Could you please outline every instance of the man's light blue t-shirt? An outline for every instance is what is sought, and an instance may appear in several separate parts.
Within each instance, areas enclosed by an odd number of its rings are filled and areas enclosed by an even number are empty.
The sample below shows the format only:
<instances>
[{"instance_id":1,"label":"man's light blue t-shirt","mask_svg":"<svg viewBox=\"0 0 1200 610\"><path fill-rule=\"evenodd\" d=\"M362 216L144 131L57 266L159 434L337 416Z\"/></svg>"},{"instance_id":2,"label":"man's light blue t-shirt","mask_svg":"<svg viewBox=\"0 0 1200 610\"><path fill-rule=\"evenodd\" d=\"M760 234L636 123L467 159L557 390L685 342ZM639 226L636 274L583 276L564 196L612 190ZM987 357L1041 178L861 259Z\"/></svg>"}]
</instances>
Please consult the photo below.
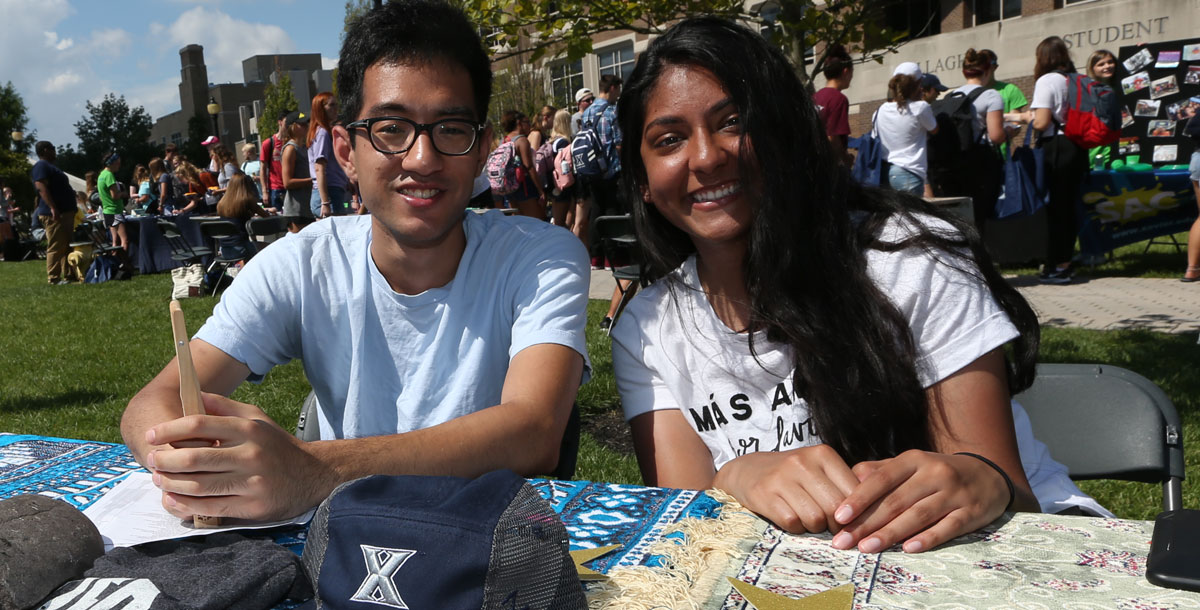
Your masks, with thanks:
<instances>
[{"instance_id":1,"label":"man's light blue t-shirt","mask_svg":"<svg viewBox=\"0 0 1200 610\"><path fill-rule=\"evenodd\" d=\"M354 438L423 429L498 404L511 357L527 347L545 343L566 345L584 356L587 371L585 328L589 273L588 256L580 241L568 231L534 219L468 212L463 216L467 245L452 282L413 296L394 293L370 257L371 216L331 217L269 246L248 262L196 336L246 364L255 375L264 375L273 367L300 357L322 408L319 417L321 438Z\"/></svg>"}]
</instances>

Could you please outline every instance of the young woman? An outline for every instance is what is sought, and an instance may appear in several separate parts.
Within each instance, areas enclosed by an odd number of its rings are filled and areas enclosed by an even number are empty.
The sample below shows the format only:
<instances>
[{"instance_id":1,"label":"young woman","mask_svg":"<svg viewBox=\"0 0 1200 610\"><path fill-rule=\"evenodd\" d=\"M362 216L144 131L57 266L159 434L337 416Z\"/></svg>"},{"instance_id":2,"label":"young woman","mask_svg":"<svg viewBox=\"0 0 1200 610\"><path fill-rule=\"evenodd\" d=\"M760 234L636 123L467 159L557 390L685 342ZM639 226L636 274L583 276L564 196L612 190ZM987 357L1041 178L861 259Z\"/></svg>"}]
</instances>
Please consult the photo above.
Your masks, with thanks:
<instances>
[{"instance_id":1,"label":"young woman","mask_svg":"<svg viewBox=\"0 0 1200 610\"><path fill-rule=\"evenodd\" d=\"M1071 282L1073 275L1071 264L1077 233L1076 204L1079 189L1088 171L1087 152L1064 136L1061 128L1066 122L1068 88L1065 73L1075 73L1076 69L1067 46L1061 38L1053 35L1040 42L1035 51L1036 61L1034 70L1035 84L1031 110L1025 113L1024 118L1038 132L1039 146L1043 148L1048 186L1047 221L1047 244L1040 281L1050 284L1066 284Z\"/></svg>"},{"instance_id":2,"label":"young woman","mask_svg":"<svg viewBox=\"0 0 1200 610\"><path fill-rule=\"evenodd\" d=\"M151 174L148 168L144 165L139 164L135 167L132 178L132 183L130 186L130 196L134 204L140 212L147 213L153 213L157 206L157 197L152 189L151 182Z\"/></svg>"},{"instance_id":3,"label":"young woman","mask_svg":"<svg viewBox=\"0 0 1200 610\"><path fill-rule=\"evenodd\" d=\"M1004 127L1004 100L1000 92L986 85L990 75L990 57L970 47L963 56L962 68L965 84L954 91L969 96L978 89L982 90L972 102L975 113L975 122L973 126L973 140L975 144L968 152L968 166L973 170L960 181L955 194L972 197L974 219L977 230L983 236L986 220L994 216L995 205L1004 177L1003 163L998 147L1006 141L1008 137Z\"/></svg>"},{"instance_id":4,"label":"young woman","mask_svg":"<svg viewBox=\"0 0 1200 610\"><path fill-rule=\"evenodd\" d=\"M618 115L624 134L622 188L631 203L647 280L656 280L631 303L612 332L614 368L644 478L652 486L725 489L747 507L790 531L835 531L834 547L873 553L900 542L906 552L923 551L990 522L1007 510L1038 510L1019 457L1010 396L1032 383L1038 340L1037 316L993 268L976 235L960 220L916 197L857 186L835 161L813 103L783 55L754 32L718 18L687 19L654 41L642 55L621 97ZM1004 345L1012 342L1013 362L1006 359Z\"/></svg>"},{"instance_id":5,"label":"young woman","mask_svg":"<svg viewBox=\"0 0 1200 610\"><path fill-rule=\"evenodd\" d=\"M158 202L154 213L166 213L174 208L174 195L172 187L172 176L166 169L163 159L157 157L152 159L148 164L152 189L156 196Z\"/></svg>"},{"instance_id":6,"label":"young woman","mask_svg":"<svg viewBox=\"0 0 1200 610\"><path fill-rule=\"evenodd\" d=\"M314 216L322 218L334 215L343 215L347 212L346 203L346 191L348 184L348 178L334 156L332 145L331 130L336 118L337 111L336 102L331 93L323 92L314 97L312 101L312 118L308 128L306 141L308 166L313 185L310 203L310 209Z\"/></svg>"},{"instance_id":7,"label":"young woman","mask_svg":"<svg viewBox=\"0 0 1200 610\"><path fill-rule=\"evenodd\" d=\"M103 158L104 169L100 173L97 179L97 189L101 203L101 210L103 217L103 223L110 231L112 245L121 248L127 252L129 245L125 224L125 201L129 196L128 192L121 188L115 177L115 173L120 169L121 159L118 153L110 151Z\"/></svg>"},{"instance_id":8,"label":"young woman","mask_svg":"<svg viewBox=\"0 0 1200 610\"><path fill-rule=\"evenodd\" d=\"M518 174L520 185L516 191L499 197L505 206L516 209L518 214L544 220L547 196L544 189L533 173L534 150L528 138L531 128L531 122L522 112L509 110L502 115L501 126L506 134L502 143L512 141L515 149L514 153L519 161Z\"/></svg>"},{"instance_id":9,"label":"young woman","mask_svg":"<svg viewBox=\"0 0 1200 610\"><path fill-rule=\"evenodd\" d=\"M1117 64L1117 60L1114 54L1107 50L1101 49L1092 53L1088 60L1086 73L1092 79L1112 87L1115 94L1120 95L1122 91L1119 83L1115 77ZM1109 167L1110 163L1116 156L1113 144L1105 144L1088 150L1088 158L1093 165L1097 157L1100 157L1100 164L1104 167Z\"/></svg>"},{"instance_id":10,"label":"young woman","mask_svg":"<svg viewBox=\"0 0 1200 610\"><path fill-rule=\"evenodd\" d=\"M1200 281L1200 216L1190 227L1187 243L1187 267L1180 281L1188 283ZM1193 137L1194 150L1190 158L1189 169L1189 176L1192 183L1197 205L1200 208L1200 137Z\"/></svg>"},{"instance_id":11,"label":"young woman","mask_svg":"<svg viewBox=\"0 0 1200 610\"><path fill-rule=\"evenodd\" d=\"M187 185L184 201L175 201L175 214L190 213L196 214L205 210L204 194L207 189L201 180L199 169L185 159L181 159L176 165L175 174L180 181Z\"/></svg>"},{"instance_id":12,"label":"young woman","mask_svg":"<svg viewBox=\"0 0 1200 610\"><path fill-rule=\"evenodd\" d=\"M85 187L88 199L88 213L95 213L99 211L101 206L101 202L97 185L98 173L94 171L89 171L84 174L85 182Z\"/></svg>"},{"instance_id":13,"label":"young woman","mask_svg":"<svg viewBox=\"0 0 1200 610\"><path fill-rule=\"evenodd\" d=\"M285 120L285 142L283 148L281 163L281 178L285 191L282 215L287 218L289 232L297 232L310 222L313 216L310 206L313 186L304 145L310 121L308 115L294 110Z\"/></svg>"},{"instance_id":14,"label":"young woman","mask_svg":"<svg viewBox=\"0 0 1200 610\"><path fill-rule=\"evenodd\" d=\"M536 151L546 140L552 132L553 126L553 120L556 113L556 108L549 105L544 105L539 111L528 135L531 147Z\"/></svg>"},{"instance_id":15,"label":"young woman","mask_svg":"<svg viewBox=\"0 0 1200 610\"><path fill-rule=\"evenodd\" d=\"M210 146L209 151L217 171L215 174L218 191L223 192L232 178L238 171L235 157L228 147L223 144L218 143Z\"/></svg>"},{"instance_id":16,"label":"young woman","mask_svg":"<svg viewBox=\"0 0 1200 610\"><path fill-rule=\"evenodd\" d=\"M225 194L217 205L216 213L223 219L231 221L238 229L238 235L221 239L220 247L223 255L230 258L239 256L249 258L255 251L246 228L246 222L255 216L268 218L269 214L259 205L259 198L254 179L243 172L234 176L231 180Z\"/></svg>"},{"instance_id":17,"label":"young woman","mask_svg":"<svg viewBox=\"0 0 1200 610\"><path fill-rule=\"evenodd\" d=\"M576 189L574 184L564 189L558 189L551 178L551 183L544 188L551 193L552 200L551 207L551 220L554 225L570 228L574 226L575 208L575 195ZM570 146L571 139L570 130L570 122L571 114L565 110L560 110L554 113L549 131L551 142L552 161L563 148Z\"/></svg>"},{"instance_id":18,"label":"young woman","mask_svg":"<svg viewBox=\"0 0 1200 610\"><path fill-rule=\"evenodd\" d=\"M888 184L896 191L922 196L928 173L927 147L927 135L937 132L937 124L929 105L920 99L920 82L917 77L901 73L893 76L888 83L888 101L880 107L874 119L874 127L887 154L889 164Z\"/></svg>"}]
</instances>

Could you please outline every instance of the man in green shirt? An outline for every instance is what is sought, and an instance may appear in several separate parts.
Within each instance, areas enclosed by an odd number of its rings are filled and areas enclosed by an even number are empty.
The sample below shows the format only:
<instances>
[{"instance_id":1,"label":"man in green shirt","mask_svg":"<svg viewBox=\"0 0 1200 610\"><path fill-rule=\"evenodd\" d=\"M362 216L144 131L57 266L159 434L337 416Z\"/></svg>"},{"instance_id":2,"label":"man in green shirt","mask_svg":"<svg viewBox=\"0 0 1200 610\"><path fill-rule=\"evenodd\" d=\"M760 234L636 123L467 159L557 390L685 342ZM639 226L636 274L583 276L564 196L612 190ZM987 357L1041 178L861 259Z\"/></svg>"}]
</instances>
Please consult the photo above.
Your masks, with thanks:
<instances>
[{"instance_id":1,"label":"man in green shirt","mask_svg":"<svg viewBox=\"0 0 1200 610\"><path fill-rule=\"evenodd\" d=\"M120 247L127 252L128 248L128 239L124 222L125 199L129 197L128 193L115 178L115 171L119 170L121 163L120 155L115 152L110 152L103 157L105 167L98 176L97 187L101 202L101 211L105 228L109 228L112 238L112 245Z\"/></svg>"}]
</instances>

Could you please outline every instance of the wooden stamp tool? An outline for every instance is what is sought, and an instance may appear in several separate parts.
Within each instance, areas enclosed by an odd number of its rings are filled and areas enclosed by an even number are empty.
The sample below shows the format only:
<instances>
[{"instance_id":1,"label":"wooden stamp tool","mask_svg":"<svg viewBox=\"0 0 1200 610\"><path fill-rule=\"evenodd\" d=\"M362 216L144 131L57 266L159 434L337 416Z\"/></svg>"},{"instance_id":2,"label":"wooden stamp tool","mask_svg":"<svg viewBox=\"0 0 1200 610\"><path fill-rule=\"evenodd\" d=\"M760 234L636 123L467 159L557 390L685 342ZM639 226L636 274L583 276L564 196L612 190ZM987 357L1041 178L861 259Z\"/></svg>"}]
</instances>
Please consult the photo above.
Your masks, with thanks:
<instances>
[{"instance_id":1,"label":"wooden stamp tool","mask_svg":"<svg viewBox=\"0 0 1200 610\"><path fill-rule=\"evenodd\" d=\"M178 301L172 299L169 306L172 329L179 371L180 385L180 394L183 410L183 415L205 414L199 382L192 359L190 349L190 342L182 310ZM192 522L196 528L212 528L221 526L221 518L195 515Z\"/></svg>"}]
</instances>

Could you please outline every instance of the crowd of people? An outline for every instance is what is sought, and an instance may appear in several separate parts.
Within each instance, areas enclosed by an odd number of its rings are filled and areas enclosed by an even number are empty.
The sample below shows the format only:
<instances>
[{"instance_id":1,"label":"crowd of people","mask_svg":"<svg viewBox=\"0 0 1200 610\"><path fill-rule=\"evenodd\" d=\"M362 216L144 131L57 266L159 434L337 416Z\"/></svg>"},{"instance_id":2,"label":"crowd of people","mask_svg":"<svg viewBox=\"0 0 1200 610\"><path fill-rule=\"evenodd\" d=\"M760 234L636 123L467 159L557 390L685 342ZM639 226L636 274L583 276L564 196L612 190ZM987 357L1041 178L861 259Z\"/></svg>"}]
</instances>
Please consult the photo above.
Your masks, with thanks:
<instances>
[{"instance_id":1,"label":"crowd of people","mask_svg":"<svg viewBox=\"0 0 1200 610\"><path fill-rule=\"evenodd\" d=\"M1068 45L1056 35L1042 40L1035 50L1034 87L1031 102L1016 85L995 79L999 59L993 50L969 48L962 56L961 71L964 84L950 91L935 74L923 73L916 62L899 63L888 82L886 100L872 116L871 131L878 137L888 169L881 180L886 188L925 197L965 196L971 198L976 231L984 235L1002 192L1010 142L1024 126L1036 132L1035 146L1042 147L1048 194L1046 208L1047 239L1039 279L1048 284L1070 284L1075 271L1073 261L1078 222L1076 205L1081 186L1094 162L1106 166L1116 157L1114 143L1085 150L1062 133L1067 120L1068 74L1078 72ZM852 57L836 45L829 50L823 74L827 84L813 96L836 157L851 165L853 157L845 152L850 133L848 100L842 91L850 86L854 74ZM1120 93L1121 87L1116 76L1117 58L1111 51L1101 49L1092 53L1086 63L1086 75ZM943 101L943 120L936 118L933 103L942 96L961 105L969 104L968 116L973 117L969 135L962 136L953 127L954 105ZM1183 282L1200 281L1200 219L1189 233L1188 261ZM1198 207L1200 203L1200 149L1192 156L1190 176ZM965 151L958 143L961 137L969 137Z\"/></svg>"},{"instance_id":2,"label":"crowd of people","mask_svg":"<svg viewBox=\"0 0 1200 610\"><path fill-rule=\"evenodd\" d=\"M781 52L752 30L717 18L686 18L649 44L626 83L612 78L578 94L579 120L545 108L536 123L550 132L533 138L533 122L507 112L498 133L521 158L590 128L612 158L605 170L575 182L597 212L617 199L629 206L642 254L644 288L613 326L613 366L643 477L649 485L720 490L789 531L832 532L835 548L875 552L899 543L907 553L927 550L990 522L1007 510L1103 512L1040 447L1013 395L1031 384L1038 350L1037 319L1026 301L995 271L976 231L959 218L908 192L861 187L844 171L812 99ZM487 119L492 70L476 27L450 4L427 0L393 0L348 26L337 73L339 116L332 153L372 213L321 221L265 250L248 263L191 342L208 415L179 417L179 372L171 362L130 401L122 420L123 438L139 462L151 470L171 514L274 519L297 515L316 505L341 483L369 474L446 474L470 477L503 467L528 476L552 472L578 389L590 372L585 333L590 262L583 240L546 221L545 185L521 186L515 203L539 200L540 218L467 210L493 147ZM226 398L241 384L299 357L314 390L320 441L302 442L256 407ZM283 116L279 190L300 189L299 141L304 117ZM280 193L285 206L303 204L305 193ZM248 182L234 176L225 197L232 198Z\"/></svg>"}]
</instances>

